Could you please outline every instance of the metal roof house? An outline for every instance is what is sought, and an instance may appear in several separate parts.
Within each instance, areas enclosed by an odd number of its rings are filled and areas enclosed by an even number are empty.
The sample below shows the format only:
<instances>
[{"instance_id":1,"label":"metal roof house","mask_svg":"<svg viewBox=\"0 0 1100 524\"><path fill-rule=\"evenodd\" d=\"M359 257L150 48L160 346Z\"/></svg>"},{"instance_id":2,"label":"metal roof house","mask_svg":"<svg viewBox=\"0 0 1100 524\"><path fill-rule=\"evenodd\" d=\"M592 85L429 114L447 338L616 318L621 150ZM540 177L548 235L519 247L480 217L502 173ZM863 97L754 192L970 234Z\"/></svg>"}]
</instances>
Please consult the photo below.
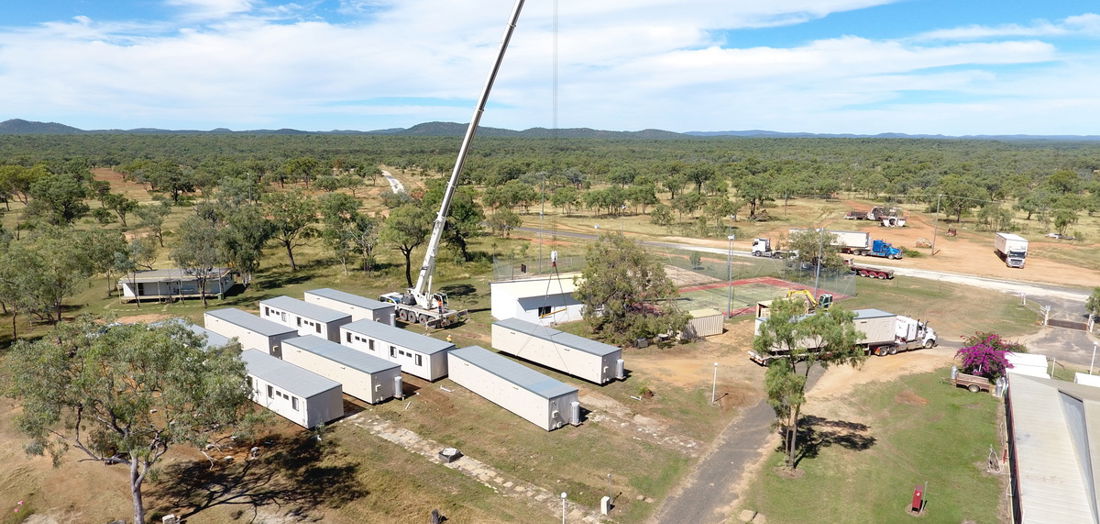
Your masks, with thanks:
<instances>
[{"instance_id":1,"label":"metal roof house","mask_svg":"<svg viewBox=\"0 0 1100 524\"><path fill-rule=\"evenodd\" d=\"M119 279L117 285L120 291L120 298L125 301L135 301L147 299L156 300L172 300L189 298L214 297L222 298L235 284L232 272L229 268L212 268L206 272L205 289L200 291L199 273L193 270L173 268L134 272Z\"/></svg>"},{"instance_id":2,"label":"metal roof house","mask_svg":"<svg viewBox=\"0 0 1100 524\"><path fill-rule=\"evenodd\" d=\"M259 302L260 317L295 329L300 336L315 335L335 342L339 341L340 334L339 330L340 326L351 322L352 318L349 314L306 302L286 296L273 297Z\"/></svg>"},{"instance_id":3,"label":"metal roof house","mask_svg":"<svg viewBox=\"0 0 1100 524\"><path fill-rule=\"evenodd\" d=\"M399 364L403 372L431 381L448 376L447 352L455 347L454 344L416 333L390 325L369 320L362 320L341 326L341 343L356 350Z\"/></svg>"},{"instance_id":4,"label":"metal roof house","mask_svg":"<svg viewBox=\"0 0 1100 524\"><path fill-rule=\"evenodd\" d=\"M580 408L578 398L578 389L563 383L507 358L478 346L471 346L448 352L450 379L469 390L548 431L559 428L568 423L579 424Z\"/></svg>"},{"instance_id":5,"label":"metal roof house","mask_svg":"<svg viewBox=\"0 0 1100 524\"><path fill-rule=\"evenodd\" d=\"M581 319L583 305L572 295L575 290L574 274L564 274L560 276L544 276L530 279L490 282L491 306L491 315L498 320L517 318L530 322L545 325L572 321Z\"/></svg>"},{"instance_id":6,"label":"metal roof house","mask_svg":"<svg viewBox=\"0 0 1100 524\"><path fill-rule=\"evenodd\" d=\"M279 348L281 341L298 336L297 330L256 316L236 308L226 308L204 312L204 324L205 328L228 338L237 338L243 349L257 349L267 352L276 357L280 357Z\"/></svg>"},{"instance_id":7,"label":"metal roof house","mask_svg":"<svg viewBox=\"0 0 1100 524\"><path fill-rule=\"evenodd\" d=\"M251 399L256 403L280 415L305 428L312 428L343 416L342 388L339 383L254 349L242 351L241 357L245 364L251 390Z\"/></svg>"},{"instance_id":8,"label":"metal roof house","mask_svg":"<svg viewBox=\"0 0 1100 524\"><path fill-rule=\"evenodd\" d=\"M1097 449L1100 442L1100 388L1019 374L1009 374L1005 407L1009 439L1010 465L1014 522L1031 524L1060 523L1097 523L1100 497L1100 454Z\"/></svg>"},{"instance_id":9,"label":"metal roof house","mask_svg":"<svg viewBox=\"0 0 1100 524\"><path fill-rule=\"evenodd\" d=\"M601 385L615 379L625 379L621 348L592 340L555 329L516 318L495 321L492 326L492 347L497 350Z\"/></svg>"},{"instance_id":10,"label":"metal roof house","mask_svg":"<svg viewBox=\"0 0 1100 524\"><path fill-rule=\"evenodd\" d=\"M352 322L367 319L395 326L395 305L349 293L329 288L323 288L304 292L304 302L314 304L351 315Z\"/></svg>"},{"instance_id":11,"label":"metal roof house","mask_svg":"<svg viewBox=\"0 0 1100 524\"><path fill-rule=\"evenodd\" d=\"M393 397L403 398L401 365L365 353L319 337L311 335L284 340L282 344L283 360L338 382L342 385L343 391L347 394L371 404L379 403Z\"/></svg>"}]
</instances>

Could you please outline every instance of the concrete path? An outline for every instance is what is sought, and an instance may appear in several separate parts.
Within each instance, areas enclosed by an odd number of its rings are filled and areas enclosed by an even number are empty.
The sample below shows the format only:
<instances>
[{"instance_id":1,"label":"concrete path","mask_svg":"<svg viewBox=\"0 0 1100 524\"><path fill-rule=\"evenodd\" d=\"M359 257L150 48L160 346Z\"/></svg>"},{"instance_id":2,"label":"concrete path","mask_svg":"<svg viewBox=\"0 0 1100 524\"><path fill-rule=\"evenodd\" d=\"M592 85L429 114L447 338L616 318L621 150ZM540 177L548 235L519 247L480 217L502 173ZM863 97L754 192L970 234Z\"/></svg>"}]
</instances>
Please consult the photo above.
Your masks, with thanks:
<instances>
[{"instance_id":1,"label":"concrete path","mask_svg":"<svg viewBox=\"0 0 1100 524\"><path fill-rule=\"evenodd\" d=\"M382 174L389 184L393 193L396 194L404 193L405 189L402 182L395 177L389 172L385 170L382 170Z\"/></svg>"},{"instance_id":2,"label":"concrete path","mask_svg":"<svg viewBox=\"0 0 1100 524\"><path fill-rule=\"evenodd\" d=\"M468 456L464 456L453 462L444 464L438 457L438 452L448 446L423 437L412 431L397 426L366 411L362 411L343 420L340 424L351 424L375 436L400 446L410 452L420 455L433 462L455 470L475 479L495 492L507 496L525 499L529 504L547 509L548 515L561 516L561 500L558 494L500 472L491 466ZM598 512L567 501L567 516L569 522L597 523L604 519ZM532 521L543 521L549 519L536 519Z\"/></svg>"}]
</instances>

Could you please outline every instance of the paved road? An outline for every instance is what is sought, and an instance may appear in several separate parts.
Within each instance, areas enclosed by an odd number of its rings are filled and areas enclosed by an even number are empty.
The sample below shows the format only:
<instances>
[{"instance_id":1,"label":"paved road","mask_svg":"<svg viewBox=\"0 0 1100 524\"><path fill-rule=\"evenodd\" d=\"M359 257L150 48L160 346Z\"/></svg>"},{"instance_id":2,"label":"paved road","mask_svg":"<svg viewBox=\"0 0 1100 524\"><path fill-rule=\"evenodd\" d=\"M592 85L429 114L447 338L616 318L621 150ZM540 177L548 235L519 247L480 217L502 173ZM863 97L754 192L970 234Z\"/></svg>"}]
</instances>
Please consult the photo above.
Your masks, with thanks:
<instances>
[{"instance_id":1,"label":"paved road","mask_svg":"<svg viewBox=\"0 0 1100 524\"><path fill-rule=\"evenodd\" d=\"M382 170L382 174L389 184L393 193L396 194L404 193L405 189L401 181L396 178L389 172L385 170Z\"/></svg>"},{"instance_id":2,"label":"paved road","mask_svg":"<svg viewBox=\"0 0 1100 524\"><path fill-rule=\"evenodd\" d=\"M725 428L717 441L716 446L700 462L696 470L687 480L682 490L665 501L654 520L660 523L691 523L724 522L729 516L718 514L737 499L738 494L730 489L738 482L745 469L761 458L762 447L773 432L774 411L765 399L741 413L740 417ZM811 389L823 373L818 367L811 375L807 390Z\"/></svg>"}]
</instances>

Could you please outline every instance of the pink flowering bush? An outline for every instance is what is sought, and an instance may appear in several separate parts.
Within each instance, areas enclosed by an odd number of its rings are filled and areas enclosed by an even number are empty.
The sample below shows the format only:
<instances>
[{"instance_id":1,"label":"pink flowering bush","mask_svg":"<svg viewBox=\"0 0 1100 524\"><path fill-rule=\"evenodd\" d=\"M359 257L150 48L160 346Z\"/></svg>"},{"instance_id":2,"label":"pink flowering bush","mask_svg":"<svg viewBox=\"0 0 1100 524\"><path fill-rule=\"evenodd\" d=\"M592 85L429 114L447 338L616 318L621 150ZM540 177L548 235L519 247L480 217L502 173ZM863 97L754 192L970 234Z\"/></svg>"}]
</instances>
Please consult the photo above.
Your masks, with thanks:
<instances>
[{"instance_id":1,"label":"pink flowering bush","mask_svg":"<svg viewBox=\"0 0 1100 524\"><path fill-rule=\"evenodd\" d=\"M1011 368L1012 364L1008 362L1006 354L1010 352L1025 352L1026 348L1018 343L1006 341L998 335L991 333L978 332L971 336L967 337L965 341L967 345L957 352L956 357L962 360L961 372L995 379L1004 375L1007 368Z\"/></svg>"}]
</instances>

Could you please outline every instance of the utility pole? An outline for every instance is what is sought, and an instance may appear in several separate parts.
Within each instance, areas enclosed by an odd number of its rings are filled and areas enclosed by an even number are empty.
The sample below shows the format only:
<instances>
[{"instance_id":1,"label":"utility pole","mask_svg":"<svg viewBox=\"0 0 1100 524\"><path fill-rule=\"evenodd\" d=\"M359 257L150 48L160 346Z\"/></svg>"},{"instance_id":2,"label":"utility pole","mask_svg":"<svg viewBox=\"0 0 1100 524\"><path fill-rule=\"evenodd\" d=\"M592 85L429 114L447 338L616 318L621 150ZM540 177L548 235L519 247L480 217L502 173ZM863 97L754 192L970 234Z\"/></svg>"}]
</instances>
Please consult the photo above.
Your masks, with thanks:
<instances>
[{"instance_id":1,"label":"utility pole","mask_svg":"<svg viewBox=\"0 0 1100 524\"><path fill-rule=\"evenodd\" d=\"M729 245L727 256L728 276L729 287L728 292L727 317L732 317L733 309L732 311L733 297L733 273L732 268L733 250L733 246L735 238L734 234L728 235Z\"/></svg>"},{"instance_id":2,"label":"utility pole","mask_svg":"<svg viewBox=\"0 0 1100 524\"><path fill-rule=\"evenodd\" d=\"M935 256L936 251L935 247L938 234L938 217L940 206L940 198L942 197L942 193L937 195L937 200L935 212L934 223L934 232L931 249L931 256Z\"/></svg>"}]
</instances>

